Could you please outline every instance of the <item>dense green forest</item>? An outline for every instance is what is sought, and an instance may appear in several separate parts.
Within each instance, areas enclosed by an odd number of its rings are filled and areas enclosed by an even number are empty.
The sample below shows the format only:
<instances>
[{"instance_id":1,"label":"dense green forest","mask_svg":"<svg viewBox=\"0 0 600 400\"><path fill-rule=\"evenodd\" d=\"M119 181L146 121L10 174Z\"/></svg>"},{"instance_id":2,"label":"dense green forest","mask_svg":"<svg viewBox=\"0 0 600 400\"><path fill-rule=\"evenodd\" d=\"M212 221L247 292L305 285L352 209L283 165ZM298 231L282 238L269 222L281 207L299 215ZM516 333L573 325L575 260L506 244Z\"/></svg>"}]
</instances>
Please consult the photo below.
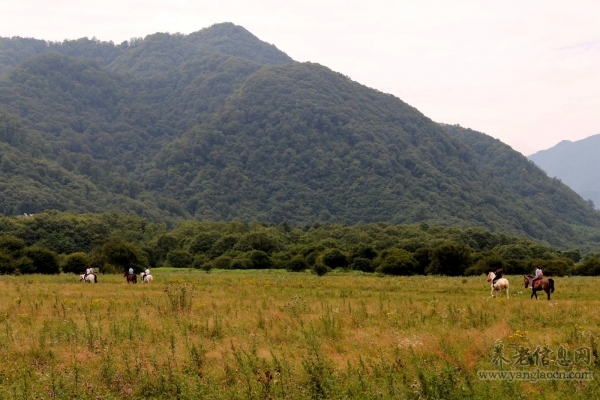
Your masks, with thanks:
<instances>
[{"instance_id":1,"label":"dense green forest","mask_svg":"<svg viewBox=\"0 0 600 400\"><path fill-rule=\"evenodd\" d=\"M547 242L564 249L572 247L595 250L600 242L600 214L564 184L548 177L516 151L482 134L432 122L417 110L393 96L373 90L323 66L311 63L297 63L272 45L262 42L244 29L227 22L187 35L160 33L118 44L91 39L57 42L20 38L0 38L0 211L3 215L36 214L45 210L131 213L171 228L183 220L245 221L300 226L319 224L413 224L423 222L437 226L474 227Z\"/></svg>"},{"instance_id":2,"label":"dense green forest","mask_svg":"<svg viewBox=\"0 0 600 400\"><path fill-rule=\"evenodd\" d=\"M529 274L539 265L547 276L562 276L570 274L600 275L600 253L588 252L583 257L579 249L563 250L527 239L495 233L482 229L433 226L423 223L416 225L398 225L383 223L355 225L325 224L294 226L284 223L277 225L239 222L186 221L169 230L164 224L150 222L137 216L117 213L89 214L61 213L54 211L31 216L0 217L0 274L38 273L49 274L63 272L81 273L90 265L102 273L119 273L132 266L138 272L147 267L198 268L208 272L212 269L286 269L293 272L311 271L320 275L333 270L396 275L430 274L455 276L483 274L503 266L508 274Z\"/></svg>"}]
</instances>

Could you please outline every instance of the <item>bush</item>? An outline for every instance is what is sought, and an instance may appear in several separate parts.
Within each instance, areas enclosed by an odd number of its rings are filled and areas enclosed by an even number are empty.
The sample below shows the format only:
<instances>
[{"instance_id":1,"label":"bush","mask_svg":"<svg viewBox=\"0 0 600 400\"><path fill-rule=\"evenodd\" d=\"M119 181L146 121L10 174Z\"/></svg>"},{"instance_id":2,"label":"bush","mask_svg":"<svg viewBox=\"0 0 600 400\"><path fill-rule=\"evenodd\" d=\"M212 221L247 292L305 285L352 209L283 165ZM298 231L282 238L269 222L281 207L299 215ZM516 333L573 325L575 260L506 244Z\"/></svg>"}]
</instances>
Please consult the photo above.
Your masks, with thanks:
<instances>
[{"instance_id":1,"label":"bush","mask_svg":"<svg viewBox=\"0 0 600 400\"><path fill-rule=\"evenodd\" d=\"M257 269L272 269L274 265L272 260L266 252L258 250L254 250L250 252L249 257L252 263L252 268Z\"/></svg>"},{"instance_id":2,"label":"bush","mask_svg":"<svg viewBox=\"0 0 600 400\"><path fill-rule=\"evenodd\" d=\"M318 276L322 276L329 272L330 270L331 269L321 262L317 262L312 268L312 272Z\"/></svg>"},{"instance_id":3,"label":"bush","mask_svg":"<svg viewBox=\"0 0 600 400\"><path fill-rule=\"evenodd\" d=\"M375 259L379 255L372 247L362 244L360 244L352 249L350 254L349 261L354 263L354 259L359 258L371 260Z\"/></svg>"},{"instance_id":4,"label":"bush","mask_svg":"<svg viewBox=\"0 0 600 400\"><path fill-rule=\"evenodd\" d=\"M480 275L482 274L487 275L490 271L494 272L500 268L505 268L506 265L502 259L496 255L489 255L480 259L473 265L472 265L465 270L465 275Z\"/></svg>"},{"instance_id":5,"label":"bush","mask_svg":"<svg viewBox=\"0 0 600 400\"><path fill-rule=\"evenodd\" d=\"M192 254L184 250L172 250L168 253L166 261L168 265L175 268L187 268L191 266L193 262L194 258L193 258Z\"/></svg>"},{"instance_id":6,"label":"bush","mask_svg":"<svg viewBox=\"0 0 600 400\"><path fill-rule=\"evenodd\" d=\"M33 268L35 273L46 274L56 274L60 273L60 269L58 260L58 256L52 251L44 248L34 247L28 247L24 252L25 256L31 260L33 264ZM25 273L22 269L21 273Z\"/></svg>"},{"instance_id":7,"label":"bush","mask_svg":"<svg viewBox=\"0 0 600 400\"><path fill-rule=\"evenodd\" d=\"M366 258L360 258L360 257L354 259L352 264L350 266L351 269L371 273L375 271L375 269L371 260Z\"/></svg>"},{"instance_id":8,"label":"bush","mask_svg":"<svg viewBox=\"0 0 600 400\"><path fill-rule=\"evenodd\" d=\"M232 235L226 235L215 242L211 248L210 253L212 257L217 257L222 255L229 250L233 248L236 244L238 240L236 236Z\"/></svg>"},{"instance_id":9,"label":"bush","mask_svg":"<svg viewBox=\"0 0 600 400\"><path fill-rule=\"evenodd\" d=\"M90 265L90 260L86 253L80 252L76 252L78 253L73 253L67 256L64 263L62 270L66 273L70 273L79 274L83 273Z\"/></svg>"},{"instance_id":10,"label":"bush","mask_svg":"<svg viewBox=\"0 0 600 400\"><path fill-rule=\"evenodd\" d=\"M444 244L432 250L431 257L432 262L426 271L429 274L438 274L452 276L457 276L464 275L465 272L473 263L470 249L466 246L462 245Z\"/></svg>"},{"instance_id":11,"label":"bush","mask_svg":"<svg viewBox=\"0 0 600 400\"><path fill-rule=\"evenodd\" d=\"M530 270L535 270L535 268L539 266L542 270L544 277L550 277L557 276L561 277L567 275L571 271L572 265L572 261L568 259L559 258L550 260L537 259L530 263Z\"/></svg>"},{"instance_id":12,"label":"bush","mask_svg":"<svg viewBox=\"0 0 600 400\"><path fill-rule=\"evenodd\" d=\"M253 250L257 250L262 251L269 254L273 252L278 249L277 243L274 239L261 232L253 232L242 236L237 242L234 249L244 252Z\"/></svg>"},{"instance_id":13,"label":"bush","mask_svg":"<svg viewBox=\"0 0 600 400\"><path fill-rule=\"evenodd\" d=\"M25 242L21 239L11 236L0 236L0 250L13 258L18 257L25 248L26 246Z\"/></svg>"},{"instance_id":14,"label":"bush","mask_svg":"<svg viewBox=\"0 0 600 400\"><path fill-rule=\"evenodd\" d=\"M247 258L236 258L232 260L230 264L229 269L239 269L237 270L251 269L253 268L253 264L251 260Z\"/></svg>"},{"instance_id":15,"label":"bush","mask_svg":"<svg viewBox=\"0 0 600 400\"><path fill-rule=\"evenodd\" d=\"M382 252L378 264L376 271L382 273L392 275L413 275L418 266L418 264L412 255L412 254L405 250L396 248L392 248Z\"/></svg>"},{"instance_id":16,"label":"bush","mask_svg":"<svg viewBox=\"0 0 600 400\"><path fill-rule=\"evenodd\" d=\"M329 248L324 251L321 256L322 262L328 267L332 269L341 268L348 268L348 262L347 258L339 249L333 248Z\"/></svg>"},{"instance_id":17,"label":"bush","mask_svg":"<svg viewBox=\"0 0 600 400\"><path fill-rule=\"evenodd\" d=\"M214 244L221 236L218 232L214 231L209 232L202 232L196 235L193 239L190 245L189 249L192 254L205 253L209 252Z\"/></svg>"},{"instance_id":18,"label":"bush","mask_svg":"<svg viewBox=\"0 0 600 400\"><path fill-rule=\"evenodd\" d=\"M418 265L417 270L414 272L421 275L424 275L426 270L429 266L431 262L430 255L431 257L431 249L427 248L421 248L414 251L413 258L417 261Z\"/></svg>"},{"instance_id":19,"label":"bush","mask_svg":"<svg viewBox=\"0 0 600 400\"><path fill-rule=\"evenodd\" d=\"M286 264L286 270L290 271L291 272L302 272L309 268L308 264L302 256L297 256L289 260Z\"/></svg>"},{"instance_id":20,"label":"bush","mask_svg":"<svg viewBox=\"0 0 600 400\"><path fill-rule=\"evenodd\" d=\"M531 274L530 267L530 262L521 260L513 259L505 260L506 267L505 271L506 274L517 275L526 275Z\"/></svg>"},{"instance_id":21,"label":"bush","mask_svg":"<svg viewBox=\"0 0 600 400\"><path fill-rule=\"evenodd\" d=\"M209 259L206 255L202 254L199 254L194 257L192 264L192 268L196 269L200 269L204 266L202 265L209 263Z\"/></svg>"},{"instance_id":22,"label":"bush","mask_svg":"<svg viewBox=\"0 0 600 400\"><path fill-rule=\"evenodd\" d=\"M109 240L104 244L100 250L93 253L91 264L101 272L106 273L121 273L133 267L135 273L139 273L145 269L149 264L139 248L133 244L118 240Z\"/></svg>"},{"instance_id":23,"label":"bush","mask_svg":"<svg viewBox=\"0 0 600 400\"><path fill-rule=\"evenodd\" d=\"M227 256L220 256L212 260L212 266L217 269L230 269L230 266L232 262L231 258Z\"/></svg>"},{"instance_id":24,"label":"bush","mask_svg":"<svg viewBox=\"0 0 600 400\"><path fill-rule=\"evenodd\" d=\"M593 256L595 257L587 257L586 260L581 263L575 267L575 274L579 275L588 276L596 276L600 275L600 258Z\"/></svg>"},{"instance_id":25,"label":"bush","mask_svg":"<svg viewBox=\"0 0 600 400\"><path fill-rule=\"evenodd\" d=\"M0 253L0 275L10 274L14 274L16 272L16 268L13 262L13 258L10 256L4 253Z\"/></svg>"}]
</instances>

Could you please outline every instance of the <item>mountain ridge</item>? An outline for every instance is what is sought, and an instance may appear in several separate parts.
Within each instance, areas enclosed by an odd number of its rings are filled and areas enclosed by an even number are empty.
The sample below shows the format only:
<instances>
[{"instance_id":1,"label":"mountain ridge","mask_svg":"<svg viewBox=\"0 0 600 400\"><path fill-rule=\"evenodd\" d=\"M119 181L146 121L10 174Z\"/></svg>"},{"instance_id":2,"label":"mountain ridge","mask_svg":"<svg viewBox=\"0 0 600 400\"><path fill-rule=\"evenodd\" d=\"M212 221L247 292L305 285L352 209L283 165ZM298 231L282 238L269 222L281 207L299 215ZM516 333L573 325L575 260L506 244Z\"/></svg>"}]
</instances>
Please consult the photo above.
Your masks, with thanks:
<instances>
[{"instance_id":1,"label":"mountain ridge","mask_svg":"<svg viewBox=\"0 0 600 400\"><path fill-rule=\"evenodd\" d=\"M1 61L17 59L2 54L8 40L0 39L0 64L6 69L0 80L0 110L7 120L16 119L37 150L30 163L43 162L70 182L77 179L84 195L76 207L67 202L69 183L46 190L60 191L56 208L98 212L119 209L171 224L186 219L242 220L302 224L325 222L353 224L387 221L397 223L427 222L444 225L477 226L566 246L593 238L592 230L600 228L600 213L592 211L571 189L548 177L507 146L498 144L483 134L436 123L397 97L371 89L319 64L294 62L288 56L234 24L219 24L193 35L155 34L120 47L93 40L69 41L58 50L69 49L70 55L49 51L29 56L15 67ZM32 213L45 209L41 196L28 196L34 199L25 205L17 200L42 190L29 181L5 210ZM5 145L0 156L9 163L24 147L0 136ZM13 168L12 182L26 172ZM30 54L29 47L15 54ZM18 41L10 43L14 53ZM172 56L167 62L155 61Z\"/></svg>"}]
</instances>

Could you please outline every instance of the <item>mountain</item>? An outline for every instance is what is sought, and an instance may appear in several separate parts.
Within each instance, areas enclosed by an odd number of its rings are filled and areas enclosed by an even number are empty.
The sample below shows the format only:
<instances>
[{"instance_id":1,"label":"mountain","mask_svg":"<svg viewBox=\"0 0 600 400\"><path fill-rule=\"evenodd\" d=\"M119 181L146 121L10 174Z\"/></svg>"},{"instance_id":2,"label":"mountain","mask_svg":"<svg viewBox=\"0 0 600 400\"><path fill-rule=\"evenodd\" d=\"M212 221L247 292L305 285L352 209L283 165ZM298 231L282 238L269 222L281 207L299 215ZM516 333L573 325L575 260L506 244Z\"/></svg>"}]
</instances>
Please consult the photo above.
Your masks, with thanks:
<instances>
[{"instance_id":1,"label":"mountain","mask_svg":"<svg viewBox=\"0 0 600 400\"><path fill-rule=\"evenodd\" d=\"M573 142L566 140L562 141L555 146L549 149L540 151L529 156L529 159L536 163L550 176L558 178L573 189L585 199L589 199L598 207L600 204L600 171L598 168L598 155L600 152L600 133L578 141Z\"/></svg>"},{"instance_id":2,"label":"mountain","mask_svg":"<svg viewBox=\"0 0 600 400\"><path fill-rule=\"evenodd\" d=\"M3 213L34 213L48 208L97 212L116 210L136 213L154 221L172 223L185 219L240 220L303 224L322 222L353 224L377 222L414 223L426 221L433 224L484 227L494 231L529 237L562 246L592 241L600 225L600 215L561 182L551 179L515 151L483 134L453 126L439 125L396 97L371 89L319 64L295 62L285 54L234 24L219 24L188 35L159 33L117 45L92 39L51 43L19 38L0 39L0 115L12 128L0 135L3 178L12 197L0 200ZM53 174L31 175L41 165Z\"/></svg>"}]
</instances>

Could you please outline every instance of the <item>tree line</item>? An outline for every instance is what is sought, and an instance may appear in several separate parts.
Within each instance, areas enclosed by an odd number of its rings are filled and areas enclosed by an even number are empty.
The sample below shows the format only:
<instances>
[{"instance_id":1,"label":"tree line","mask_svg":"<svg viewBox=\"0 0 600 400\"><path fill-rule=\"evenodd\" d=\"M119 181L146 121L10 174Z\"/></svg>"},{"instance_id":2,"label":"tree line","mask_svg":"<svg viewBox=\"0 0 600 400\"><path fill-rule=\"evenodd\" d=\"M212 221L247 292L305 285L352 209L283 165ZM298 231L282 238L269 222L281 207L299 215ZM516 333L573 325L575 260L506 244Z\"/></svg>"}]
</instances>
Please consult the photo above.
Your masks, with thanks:
<instances>
[{"instance_id":1,"label":"tree line","mask_svg":"<svg viewBox=\"0 0 600 400\"><path fill-rule=\"evenodd\" d=\"M443 275L452 276L479 275L503 267L507 274L530 274L539 265L547 276L583 275L600 275L600 253L590 252L582 255L579 249L561 249L525 238L496 233L480 228L461 228L437 226L382 223L361 225L323 224L292 226L285 222L277 225L260 223L197 221L182 222L171 230L164 224L150 222L134 215L113 213L95 214L50 211L31 216L15 217L0 217L0 274L39 274L81 273L90 265L101 273L119 273L131 267L137 272L148 267L194 268L209 271L213 269L285 269L292 272L311 271L319 276L335 270L392 275Z\"/></svg>"}]
</instances>

